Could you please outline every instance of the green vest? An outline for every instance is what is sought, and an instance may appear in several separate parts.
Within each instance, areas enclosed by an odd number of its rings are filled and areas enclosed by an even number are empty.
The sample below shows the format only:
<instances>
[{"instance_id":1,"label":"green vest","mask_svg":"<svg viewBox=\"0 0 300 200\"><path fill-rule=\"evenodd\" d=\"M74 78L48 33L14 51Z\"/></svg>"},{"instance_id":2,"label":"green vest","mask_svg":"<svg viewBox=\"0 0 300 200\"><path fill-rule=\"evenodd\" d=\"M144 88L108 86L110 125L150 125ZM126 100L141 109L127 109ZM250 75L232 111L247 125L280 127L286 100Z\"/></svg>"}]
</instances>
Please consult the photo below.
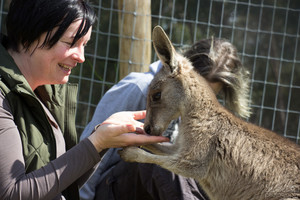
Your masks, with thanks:
<instances>
[{"instance_id":1,"label":"green vest","mask_svg":"<svg viewBox=\"0 0 300 200\"><path fill-rule=\"evenodd\" d=\"M66 144L66 151L79 142L78 141L75 124L76 107L77 93L77 85L68 84L58 85L47 85L38 87L35 94L30 87L24 76L23 76L11 57L2 45L0 45L0 90L8 100L14 117L14 121L18 128L22 142L24 159L25 160L26 174L42 167L52 160L56 158L56 142L51 125L44 110L38 100L37 95L49 110L55 119L62 131ZM79 199L78 188L75 183L62 193L68 199Z\"/></svg>"}]
</instances>

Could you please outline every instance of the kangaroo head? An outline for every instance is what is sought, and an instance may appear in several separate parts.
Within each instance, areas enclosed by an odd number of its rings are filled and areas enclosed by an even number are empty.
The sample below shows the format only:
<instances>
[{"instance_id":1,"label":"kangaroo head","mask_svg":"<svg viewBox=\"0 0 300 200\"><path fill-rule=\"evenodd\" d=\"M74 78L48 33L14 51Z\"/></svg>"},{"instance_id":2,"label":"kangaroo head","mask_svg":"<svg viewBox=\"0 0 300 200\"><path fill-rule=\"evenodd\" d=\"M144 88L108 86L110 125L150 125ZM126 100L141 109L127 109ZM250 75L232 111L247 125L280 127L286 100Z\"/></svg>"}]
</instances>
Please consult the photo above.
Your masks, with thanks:
<instances>
[{"instance_id":1,"label":"kangaroo head","mask_svg":"<svg viewBox=\"0 0 300 200\"><path fill-rule=\"evenodd\" d=\"M184 83L180 80L185 78L183 72L192 70L192 66L188 59L177 53L175 49L164 31L160 26L156 26L153 31L152 39L155 50L157 55L162 62L163 66L159 72L157 73L149 86L147 101L147 113L144 126L145 130L148 134L155 135L161 135L171 121L179 117L184 108L183 104L185 96L185 90L183 84Z\"/></svg>"}]
</instances>

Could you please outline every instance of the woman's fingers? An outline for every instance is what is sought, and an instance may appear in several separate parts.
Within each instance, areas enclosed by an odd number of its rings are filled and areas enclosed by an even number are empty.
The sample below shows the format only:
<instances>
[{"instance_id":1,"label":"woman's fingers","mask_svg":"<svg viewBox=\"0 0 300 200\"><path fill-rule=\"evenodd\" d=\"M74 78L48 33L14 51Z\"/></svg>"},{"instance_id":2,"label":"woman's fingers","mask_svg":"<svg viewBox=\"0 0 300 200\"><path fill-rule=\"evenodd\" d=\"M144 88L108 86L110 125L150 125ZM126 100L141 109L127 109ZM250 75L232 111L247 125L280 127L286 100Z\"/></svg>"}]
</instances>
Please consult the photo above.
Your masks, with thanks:
<instances>
[{"instance_id":1,"label":"woman's fingers","mask_svg":"<svg viewBox=\"0 0 300 200\"><path fill-rule=\"evenodd\" d=\"M99 126L97 128L93 134L89 136L90 141L94 144L95 148L99 151L103 149L121 147L133 145L143 145L162 142L168 142L169 140L168 138L161 136L151 136L146 134L143 129L143 123L136 120L144 119L146 115L146 111L137 111L135 112L120 112L114 114L106 120Z\"/></svg>"},{"instance_id":2,"label":"woman's fingers","mask_svg":"<svg viewBox=\"0 0 300 200\"><path fill-rule=\"evenodd\" d=\"M110 124L102 124L101 126L97 126L95 132L88 137L89 139L98 151L99 152L104 149L118 147L118 143L120 143L120 135L125 134L123 133L134 132L135 130L135 126L131 125L121 124L122 125Z\"/></svg>"},{"instance_id":3,"label":"woman's fingers","mask_svg":"<svg viewBox=\"0 0 300 200\"><path fill-rule=\"evenodd\" d=\"M131 128L125 126L119 125L108 125L111 132L114 128L115 130L113 134L114 136L112 137L108 137L109 140L103 142L102 146L106 146L106 148L124 147L127 146L138 145L136 146L143 145L157 143L164 142L168 142L169 138L161 136L152 136L144 134L140 134L132 133L133 132ZM123 132L127 130L127 132Z\"/></svg>"},{"instance_id":4,"label":"woman's fingers","mask_svg":"<svg viewBox=\"0 0 300 200\"><path fill-rule=\"evenodd\" d=\"M142 127L134 127L136 128L135 133L147 135L149 135L144 131L143 124Z\"/></svg>"},{"instance_id":5,"label":"woman's fingers","mask_svg":"<svg viewBox=\"0 0 300 200\"><path fill-rule=\"evenodd\" d=\"M122 139L125 141L127 141L125 145L123 146L133 146L131 145L137 146L149 144L164 142L169 142L169 138L161 136L152 136L140 134L127 133L122 135L123 137Z\"/></svg>"},{"instance_id":6,"label":"woman's fingers","mask_svg":"<svg viewBox=\"0 0 300 200\"><path fill-rule=\"evenodd\" d=\"M143 123L136 120L144 119L146 115L146 111L136 111L132 112L128 111L123 111L125 112L119 112L112 115L101 124L131 124L141 128L143 127Z\"/></svg>"},{"instance_id":7,"label":"woman's fingers","mask_svg":"<svg viewBox=\"0 0 300 200\"><path fill-rule=\"evenodd\" d=\"M135 145L142 145L163 142L168 142L169 140L168 138L161 136L151 136L144 134L136 134L131 132L136 132L137 130L135 126L123 124L115 125L117 124L104 124L100 126L99 126L95 132L91 136L90 134L89 138L96 148L98 151L108 148L112 148L128 146Z\"/></svg>"},{"instance_id":8,"label":"woman's fingers","mask_svg":"<svg viewBox=\"0 0 300 200\"><path fill-rule=\"evenodd\" d=\"M134 118L136 120L144 119L146 116L146 110L141 110L143 111L139 111L133 112Z\"/></svg>"}]
</instances>

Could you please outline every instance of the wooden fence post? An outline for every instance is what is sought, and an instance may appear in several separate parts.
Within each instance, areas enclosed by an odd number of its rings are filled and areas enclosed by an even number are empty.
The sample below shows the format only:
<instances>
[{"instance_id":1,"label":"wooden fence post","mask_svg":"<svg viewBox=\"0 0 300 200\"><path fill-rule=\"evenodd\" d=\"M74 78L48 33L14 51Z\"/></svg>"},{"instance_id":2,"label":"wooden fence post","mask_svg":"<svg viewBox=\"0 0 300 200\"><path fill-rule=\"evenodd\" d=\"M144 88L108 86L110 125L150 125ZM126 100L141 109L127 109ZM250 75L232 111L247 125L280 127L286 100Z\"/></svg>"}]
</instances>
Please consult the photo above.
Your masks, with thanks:
<instances>
[{"instance_id":1,"label":"wooden fence post","mask_svg":"<svg viewBox=\"0 0 300 200\"><path fill-rule=\"evenodd\" d=\"M118 0L118 6L120 11L119 16L119 30L120 38L119 45L120 61L119 78L121 79L131 72L143 72L148 71L151 60L151 0Z\"/></svg>"}]
</instances>

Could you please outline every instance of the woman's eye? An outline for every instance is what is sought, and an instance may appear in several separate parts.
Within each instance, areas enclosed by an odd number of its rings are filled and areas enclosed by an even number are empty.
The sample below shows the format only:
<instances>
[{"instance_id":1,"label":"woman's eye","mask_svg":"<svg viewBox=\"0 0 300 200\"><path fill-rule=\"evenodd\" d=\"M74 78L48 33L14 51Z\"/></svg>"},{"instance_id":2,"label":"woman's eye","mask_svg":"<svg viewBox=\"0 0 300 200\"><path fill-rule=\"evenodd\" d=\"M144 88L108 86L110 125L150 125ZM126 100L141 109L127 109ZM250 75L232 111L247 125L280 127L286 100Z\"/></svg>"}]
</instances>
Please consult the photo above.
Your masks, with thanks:
<instances>
[{"instance_id":1,"label":"woman's eye","mask_svg":"<svg viewBox=\"0 0 300 200\"><path fill-rule=\"evenodd\" d=\"M152 96L152 100L154 101L157 101L161 99L161 92L156 92L158 93L154 93Z\"/></svg>"},{"instance_id":2,"label":"woman's eye","mask_svg":"<svg viewBox=\"0 0 300 200\"><path fill-rule=\"evenodd\" d=\"M71 42L70 42L63 42L66 44L70 46L71 48L72 44Z\"/></svg>"},{"instance_id":3,"label":"woman's eye","mask_svg":"<svg viewBox=\"0 0 300 200\"><path fill-rule=\"evenodd\" d=\"M72 42L67 41L63 41L61 42L69 46L70 48L72 46Z\"/></svg>"}]
</instances>

